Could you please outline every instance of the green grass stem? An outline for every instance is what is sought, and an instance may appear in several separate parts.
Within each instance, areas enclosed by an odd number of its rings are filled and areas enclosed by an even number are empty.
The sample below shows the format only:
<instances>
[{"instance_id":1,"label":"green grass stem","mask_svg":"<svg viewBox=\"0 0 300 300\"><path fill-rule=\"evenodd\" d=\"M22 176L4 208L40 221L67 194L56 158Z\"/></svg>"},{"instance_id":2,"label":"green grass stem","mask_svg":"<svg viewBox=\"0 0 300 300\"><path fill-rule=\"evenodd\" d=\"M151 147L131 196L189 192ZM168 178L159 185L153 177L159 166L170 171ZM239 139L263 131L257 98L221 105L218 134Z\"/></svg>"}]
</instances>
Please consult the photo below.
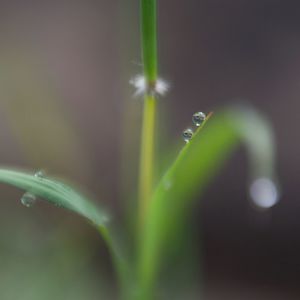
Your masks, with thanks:
<instances>
[{"instance_id":1,"label":"green grass stem","mask_svg":"<svg viewBox=\"0 0 300 300\"><path fill-rule=\"evenodd\" d=\"M158 71L157 68L158 63L157 62L157 21L156 4L156 0L141 0L141 24L142 54L144 69L144 74L148 83L155 83L157 76Z\"/></svg>"},{"instance_id":2,"label":"green grass stem","mask_svg":"<svg viewBox=\"0 0 300 300\"><path fill-rule=\"evenodd\" d=\"M157 76L157 37L156 14L156 0L141 0L141 37L142 57L144 69L144 75L146 83L146 89L144 99L144 108L142 129L141 138L139 188L139 225L142 226L147 210L152 193L154 157L154 147L156 104L156 99L154 93Z\"/></svg>"},{"instance_id":3,"label":"green grass stem","mask_svg":"<svg viewBox=\"0 0 300 300\"><path fill-rule=\"evenodd\" d=\"M140 170L139 198L140 199L139 206L139 223L143 224L151 196L152 192L153 176L154 148L154 140L155 122L156 100L153 96L146 96L144 106L143 120L141 142Z\"/></svg>"}]
</instances>

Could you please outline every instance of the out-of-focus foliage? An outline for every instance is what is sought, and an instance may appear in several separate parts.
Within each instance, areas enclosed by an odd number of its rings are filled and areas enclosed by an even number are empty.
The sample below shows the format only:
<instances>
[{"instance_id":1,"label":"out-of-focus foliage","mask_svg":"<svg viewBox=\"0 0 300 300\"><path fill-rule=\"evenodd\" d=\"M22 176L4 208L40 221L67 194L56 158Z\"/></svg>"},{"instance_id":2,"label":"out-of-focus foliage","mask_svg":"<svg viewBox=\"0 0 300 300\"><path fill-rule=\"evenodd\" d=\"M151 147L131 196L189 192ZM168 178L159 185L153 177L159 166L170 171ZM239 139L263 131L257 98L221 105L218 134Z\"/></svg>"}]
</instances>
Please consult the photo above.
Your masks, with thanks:
<instances>
[{"instance_id":1,"label":"out-of-focus foliage","mask_svg":"<svg viewBox=\"0 0 300 300\"><path fill-rule=\"evenodd\" d=\"M204 128L199 127L190 141L183 148L174 162L167 171L159 183L154 193L141 237L141 248L140 277L146 290L151 287L162 262L161 258L164 253L172 253L172 247L181 243L183 233L181 229L191 208L192 200L197 193L201 193L222 165L228 156L239 143L244 143L249 150L250 161L254 171L256 165L260 166L262 152L267 159L264 163L265 169L259 168L257 172L251 172L257 176L265 176L271 179L274 163L272 132L263 117L251 109L233 109L214 115ZM255 132L252 131L255 126Z\"/></svg>"},{"instance_id":2,"label":"out-of-focus foliage","mask_svg":"<svg viewBox=\"0 0 300 300\"><path fill-rule=\"evenodd\" d=\"M101 262L99 268L93 265L94 258L98 248L94 249L88 238L83 236L83 232L70 234L71 228L64 230L62 224L53 225L47 230L44 226L40 226L39 221L29 220L19 215L14 222L15 226L12 226L11 221L2 217L0 224L6 228L5 233L1 231L0 246L0 298L4 299L25 300L56 299L60 300L69 299L79 300L86 299L94 300L99 299L114 299L109 292L111 281L111 277L101 271Z\"/></svg>"}]
</instances>

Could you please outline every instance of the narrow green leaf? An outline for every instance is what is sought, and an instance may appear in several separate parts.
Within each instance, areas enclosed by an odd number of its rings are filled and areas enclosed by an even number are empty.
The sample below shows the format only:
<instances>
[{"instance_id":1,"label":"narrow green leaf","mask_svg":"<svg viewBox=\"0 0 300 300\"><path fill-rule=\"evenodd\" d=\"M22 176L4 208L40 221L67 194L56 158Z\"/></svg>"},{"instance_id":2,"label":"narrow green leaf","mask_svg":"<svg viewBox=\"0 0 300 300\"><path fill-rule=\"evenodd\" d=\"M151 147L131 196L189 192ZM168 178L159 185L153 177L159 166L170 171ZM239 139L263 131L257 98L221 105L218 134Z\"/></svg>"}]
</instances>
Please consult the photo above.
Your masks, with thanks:
<instances>
[{"instance_id":1,"label":"narrow green leaf","mask_svg":"<svg viewBox=\"0 0 300 300\"><path fill-rule=\"evenodd\" d=\"M139 277L142 282L142 294L148 295L153 288L154 280L158 271L163 251L172 247L181 226L186 218L192 203L194 196L202 192L230 154L240 142L244 142L245 146L252 149L250 153L252 163L262 162L268 172L265 176L270 176L274 158L272 138L270 138L271 132L263 118L253 111L235 109L214 115L202 130L203 125L197 130L190 142L185 145L174 162L167 171L159 183L154 193L142 233L141 242L139 268Z\"/></svg>"},{"instance_id":2,"label":"narrow green leaf","mask_svg":"<svg viewBox=\"0 0 300 300\"><path fill-rule=\"evenodd\" d=\"M124 257L124 254L117 237L110 227L109 222L110 218L107 212L95 205L87 198L73 188L55 179L47 177L9 169L0 169L0 182L8 184L24 190L27 193L31 194L57 206L74 212L84 217L94 225L102 236L106 243L112 255L113 262L116 268L121 285L123 289L125 288L129 279L130 269L128 262Z\"/></svg>"},{"instance_id":3,"label":"narrow green leaf","mask_svg":"<svg viewBox=\"0 0 300 300\"><path fill-rule=\"evenodd\" d=\"M33 174L23 172L7 169L0 169L0 182L2 182L14 186L32 194L55 205L72 211L84 217L93 223L97 227L102 227L108 222L109 218L108 214L101 209L100 209L84 196L71 187L54 179L43 176L36 176Z\"/></svg>"}]
</instances>

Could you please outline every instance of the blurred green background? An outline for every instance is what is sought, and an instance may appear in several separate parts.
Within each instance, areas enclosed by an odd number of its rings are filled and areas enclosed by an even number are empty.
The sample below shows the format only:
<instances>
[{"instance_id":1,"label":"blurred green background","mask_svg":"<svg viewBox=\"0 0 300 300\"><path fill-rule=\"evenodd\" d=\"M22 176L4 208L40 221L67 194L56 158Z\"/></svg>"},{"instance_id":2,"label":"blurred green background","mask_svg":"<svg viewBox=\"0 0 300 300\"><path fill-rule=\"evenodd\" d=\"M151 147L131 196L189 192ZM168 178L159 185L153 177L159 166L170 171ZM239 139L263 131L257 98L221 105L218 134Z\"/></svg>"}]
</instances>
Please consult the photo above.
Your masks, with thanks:
<instances>
[{"instance_id":1,"label":"blurred green background","mask_svg":"<svg viewBox=\"0 0 300 300\"><path fill-rule=\"evenodd\" d=\"M297 130L300 110L300 5L297 1L237 0L223 1L219 0L159 1L159 46L161 73L171 84L172 88L166 99L161 100L159 125L162 141L159 151L164 152L181 138L181 132L190 122L191 115L196 111L209 111L237 102L249 102L265 113L274 125L278 143L278 164L282 193L281 201L270 211L260 212L254 209L248 200L247 189L247 166L243 149L233 156L194 211L192 224L196 249L201 248L201 263L204 299L288 299L299 299L300 291L298 280L300 269L300 256L298 187L300 170L300 143ZM94 195L97 200L114 211L118 220L125 200L133 195L136 182L138 147L142 102L132 98L133 91L128 84L129 78L141 72L139 47L138 12L138 1L66 1L16 1L0 1L0 121L1 165L22 167L36 170L43 169L50 174L58 175L79 184ZM27 209L20 204L21 192L1 184L0 196L0 299L6 300L31 299L115 299L115 280L107 250L97 232L77 216L39 202L33 209Z\"/></svg>"}]
</instances>

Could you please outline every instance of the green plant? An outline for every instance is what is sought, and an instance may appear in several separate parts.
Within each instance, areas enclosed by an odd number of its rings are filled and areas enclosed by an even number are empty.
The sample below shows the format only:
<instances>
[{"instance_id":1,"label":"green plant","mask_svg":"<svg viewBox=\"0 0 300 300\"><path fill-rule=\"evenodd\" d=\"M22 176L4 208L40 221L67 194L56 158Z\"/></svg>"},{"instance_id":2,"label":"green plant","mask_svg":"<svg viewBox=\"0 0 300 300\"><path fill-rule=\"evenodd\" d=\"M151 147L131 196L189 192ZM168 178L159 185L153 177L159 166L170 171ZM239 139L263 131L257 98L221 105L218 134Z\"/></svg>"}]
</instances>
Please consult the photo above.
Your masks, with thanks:
<instances>
[{"instance_id":1,"label":"green plant","mask_svg":"<svg viewBox=\"0 0 300 300\"><path fill-rule=\"evenodd\" d=\"M141 141L141 150L138 194L134 252L134 257L129 257L110 224L111 215L97 206L88 198L64 183L41 173L30 173L7 169L0 169L0 181L24 190L23 204L30 206L37 196L55 205L72 211L84 217L98 230L111 252L121 288L121 296L125 299L141 299L145 300L156 299L157 284L166 254L180 243L181 233L188 219L188 213L195 195L202 192L230 154L240 143L244 144L249 151L251 171L251 180L264 179L269 185L265 184L263 188L276 200L273 188L274 176L274 149L272 132L267 122L256 112L248 108L230 108L207 116L195 122L198 127L195 133L188 131L185 137L186 142L155 187L153 178L155 162L154 151L156 110L157 106L157 98L166 92L167 86L158 76L156 13L156 0L141 0L141 21L142 53L144 69L144 74L131 81L144 98L144 108ZM254 198L260 197L259 186L254 194Z\"/></svg>"}]
</instances>

